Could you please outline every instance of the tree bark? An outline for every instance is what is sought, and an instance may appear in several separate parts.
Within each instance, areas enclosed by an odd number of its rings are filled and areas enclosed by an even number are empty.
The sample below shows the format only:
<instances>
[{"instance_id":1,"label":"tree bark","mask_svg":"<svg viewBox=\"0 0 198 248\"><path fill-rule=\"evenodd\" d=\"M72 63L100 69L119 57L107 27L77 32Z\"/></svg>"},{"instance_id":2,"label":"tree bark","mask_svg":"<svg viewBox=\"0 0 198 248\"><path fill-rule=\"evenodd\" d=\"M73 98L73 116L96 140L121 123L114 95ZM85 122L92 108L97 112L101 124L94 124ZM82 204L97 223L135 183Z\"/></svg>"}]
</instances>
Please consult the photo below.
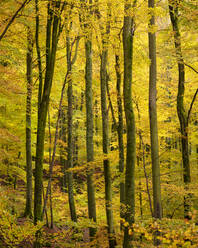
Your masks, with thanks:
<instances>
[{"instance_id":1,"label":"tree bark","mask_svg":"<svg viewBox=\"0 0 198 248\"><path fill-rule=\"evenodd\" d=\"M161 193L160 173L159 152L158 135L157 116L157 106L156 102L157 92L156 88L157 76L156 52L156 36L154 32L150 32L148 33L149 45L149 57L150 61L149 74L149 111L150 131L151 149L152 169L152 173L153 195L154 217L157 218L161 219L162 217ZM155 3L155 0L148 0L148 6L151 10L152 12L151 17L149 23L149 28L153 28L155 24L155 18L153 12L154 7Z\"/></svg>"},{"instance_id":2,"label":"tree bark","mask_svg":"<svg viewBox=\"0 0 198 248\"><path fill-rule=\"evenodd\" d=\"M56 1L53 11L50 6L50 0L48 3L47 27L46 34L46 69L44 87L42 97L38 111L37 135L36 155L35 172L35 180L34 203L34 221L35 225L39 220L42 220L42 192L43 170L43 166L44 144L45 132L46 120L49 103L49 99L51 91L53 77L55 64L56 53L58 38L57 33L58 35L58 30L59 18L58 13L60 6L60 1ZM51 29L53 25L53 31Z\"/></svg>"},{"instance_id":3,"label":"tree bark","mask_svg":"<svg viewBox=\"0 0 198 248\"><path fill-rule=\"evenodd\" d=\"M118 124L117 128L118 136L119 154L119 170L121 179L120 184L120 217L123 218L124 218L124 212L123 208L124 206L125 192L124 177L123 172L124 174L124 154L123 135L123 109L122 105L121 88L121 75L120 60L120 56L116 54L115 59L116 62L115 67L117 79L117 99L118 117Z\"/></svg>"},{"instance_id":4,"label":"tree bark","mask_svg":"<svg viewBox=\"0 0 198 248\"><path fill-rule=\"evenodd\" d=\"M31 141L31 109L32 89L33 85L32 76L32 68L33 48L33 38L32 33L29 27L27 27L27 55L26 59L27 71L27 88L26 109L26 179L27 183L26 190L26 206L24 215L30 217L32 217L32 162Z\"/></svg>"},{"instance_id":5,"label":"tree bark","mask_svg":"<svg viewBox=\"0 0 198 248\"><path fill-rule=\"evenodd\" d=\"M107 104L106 95L107 89L106 91L107 81L107 71L108 49L108 45L110 29L110 4L108 4L108 9L107 18L106 29L105 33L102 26L101 28L102 34L102 52L101 56L100 75L101 97L101 103L102 121L102 125L103 147L103 154L108 157L109 149L109 130L108 115ZM108 158L105 158L103 161L104 168L105 186L105 191L106 211L107 223L108 227L109 241L109 247L112 248L116 246L116 241L114 227L113 215L112 204L112 188L111 173L110 162Z\"/></svg>"},{"instance_id":6,"label":"tree bark","mask_svg":"<svg viewBox=\"0 0 198 248\"><path fill-rule=\"evenodd\" d=\"M177 2L173 0L169 0L169 12L172 25L174 33L174 41L176 54L177 58L178 72L179 79L178 80L177 106L177 113L179 120L180 124L180 128L182 147L182 152L183 174L183 178L185 186L185 189L188 190L188 185L191 181L190 168L189 158L188 137L188 119L189 121L188 115L184 107L184 103L185 83L185 69L181 46L181 36L179 31L178 20L178 7ZM184 198L184 217L188 219L190 218L189 214L190 210L190 196L188 193Z\"/></svg>"},{"instance_id":7,"label":"tree bark","mask_svg":"<svg viewBox=\"0 0 198 248\"><path fill-rule=\"evenodd\" d=\"M72 68L71 55L71 48L70 39L69 35L67 35L66 40L67 58L67 62L68 80L68 87L67 91L68 103L68 111L67 115L68 121L68 146L67 150L68 154L67 165L68 165L68 169L72 169L73 167L73 134L72 130L73 120L73 107L72 103L73 99L72 80L71 75ZM74 199L73 184L73 174L72 172L68 170L67 174L68 192L69 204L71 217L72 221L77 222L77 217L76 212Z\"/></svg>"},{"instance_id":8,"label":"tree bark","mask_svg":"<svg viewBox=\"0 0 198 248\"><path fill-rule=\"evenodd\" d=\"M67 126L66 119L66 110L65 106L63 106L61 112L61 119L60 117L61 125L61 131L60 138L63 143L60 147L60 161L62 169L63 174L62 181L62 188L63 192L66 192L67 186L67 179L66 181L67 176L65 175L67 175L66 171L67 167L66 152L66 148L65 150L66 144L66 135L67 131L66 124Z\"/></svg>"},{"instance_id":9,"label":"tree bark","mask_svg":"<svg viewBox=\"0 0 198 248\"><path fill-rule=\"evenodd\" d=\"M39 74L39 81L38 98L38 110L41 102L42 95L43 81L42 64L41 58L41 54L39 42L39 36L40 24L39 11L38 0L35 0L35 6L36 18L36 22L35 39L37 55L37 58Z\"/></svg>"},{"instance_id":10,"label":"tree bark","mask_svg":"<svg viewBox=\"0 0 198 248\"><path fill-rule=\"evenodd\" d=\"M92 36L90 30L86 30L90 28L90 25L86 24L84 29L89 33L86 37L85 44L86 64L85 69L85 76L86 86L85 90L86 100L86 144L87 160L88 164L87 173L87 185L88 207L88 212L89 218L95 222L96 222L96 210L95 193L95 189L93 181L93 165L89 162L93 162L94 158L93 132L93 103L92 82ZM96 228L91 228L89 229L90 233L90 237L91 237L95 236L96 230ZM92 4L92 1L90 0L88 4ZM91 10L89 6L89 11L91 15ZM89 21L88 19L87 17L87 21Z\"/></svg>"},{"instance_id":11,"label":"tree bark","mask_svg":"<svg viewBox=\"0 0 198 248\"><path fill-rule=\"evenodd\" d=\"M123 33L123 39L124 61L124 87L123 91L124 99L124 108L126 120L127 138L127 146L126 163L125 186L125 221L130 225L125 227L124 232L124 237L123 248L133 247L131 243L132 236L129 235L129 227L134 223L135 209L135 169L136 149L135 126L135 120L132 103L132 70L133 48L134 22L133 17L129 16L128 12L136 5L136 1L133 2L133 5L127 1L125 1L125 5L124 7L125 11Z\"/></svg>"}]
</instances>

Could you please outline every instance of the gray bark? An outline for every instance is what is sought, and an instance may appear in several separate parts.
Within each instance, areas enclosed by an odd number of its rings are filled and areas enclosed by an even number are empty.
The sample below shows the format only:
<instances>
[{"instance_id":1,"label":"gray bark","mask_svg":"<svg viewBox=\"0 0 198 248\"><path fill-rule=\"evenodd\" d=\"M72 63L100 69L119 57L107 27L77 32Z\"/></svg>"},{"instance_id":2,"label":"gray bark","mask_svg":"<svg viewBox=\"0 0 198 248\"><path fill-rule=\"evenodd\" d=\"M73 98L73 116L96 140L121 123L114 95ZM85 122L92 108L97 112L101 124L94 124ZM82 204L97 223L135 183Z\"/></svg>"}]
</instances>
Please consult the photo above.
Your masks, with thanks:
<instances>
[{"instance_id":1,"label":"gray bark","mask_svg":"<svg viewBox=\"0 0 198 248\"><path fill-rule=\"evenodd\" d=\"M67 115L68 121L68 145L67 152L68 156L67 157L67 161L68 169L72 169L73 167L73 133L72 129L73 123L73 103L72 105L73 97L72 80L71 76L72 70L71 51L71 47L69 34L67 34L66 40L67 58L67 62L68 80L68 87L67 91L68 103L68 111ZM67 174L68 192L69 204L71 217L72 221L77 222L77 218L75 204L74 200L73 183L73 174L72 172L68 170Z\"/></svg>"},{"instance_id":2,"label":"gray bark","mask_svg":"<svg viewBox=\"0 0 198 248\"><path fill-rule=\"evenodd\" d=\"M148 33L149 43L149 57L150 61L149 76L149 110L150 130L151 150L152 168L152 172L153 194L154 217L157 218L161 219L162 217L161 193L160 173L159 152L158 136L157 115L157 106L156 102L157 92L156 88L157 76L156 52L156 37L155 33L151 32ZM152 28L155 24L155 18L153 13L149 22L149 27ZM152 9L154 9L155 1L153 0L148 0L148 7Z\"/></svg>"}]
</instances>

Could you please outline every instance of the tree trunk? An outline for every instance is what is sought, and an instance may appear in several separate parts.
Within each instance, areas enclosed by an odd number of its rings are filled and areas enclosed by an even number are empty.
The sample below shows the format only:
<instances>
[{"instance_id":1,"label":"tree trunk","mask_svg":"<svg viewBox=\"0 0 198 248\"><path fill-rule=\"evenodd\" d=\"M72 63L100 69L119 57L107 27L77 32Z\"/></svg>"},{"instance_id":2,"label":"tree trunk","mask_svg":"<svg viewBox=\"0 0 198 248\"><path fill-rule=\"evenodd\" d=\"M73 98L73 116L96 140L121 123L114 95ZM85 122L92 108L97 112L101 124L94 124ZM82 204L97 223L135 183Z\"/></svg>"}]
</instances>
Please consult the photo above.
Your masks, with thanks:
<instances>
[{"instance_id":1,"label":"tree trunk","mask_svg":"<svg viewBox=\"0 0 198 248\"><path fill-rule=\"evenodd\" d=\"M107 55L107 51L103 50L102 52L101 59L100 77L101 85L101 100L102 120L103 140L103 151L104 155L108 155L109 151L109 137L108 118L108 114L106 98L106 75ZM112 190L111 173L110 162L108 158L105 158L103 162L104 166L105 186L105 190L106 210L107 222L108 226L109 240L109 246L111 247L115 247L116 243L114 235L113 213L112 208Z\"/></svg>"},{"instance_id":2,"label":"tree trunk","mask_svg":"<svg viewBox=\"0 0 198 248\"><path fill-rule=\"evenodd\" d=\"M41 101L38 110L37 138L36 152L35 175L35 180L34 203L34 223L36 224L38 220L42 220L42 192L43 170L44 143L45 134L46 120L49 103L49 98L51 91L53 76L54 72L56 52L58 39L58 30L59 18L58 14L60 6L60 1L56 1L54 8L54 12L50 6L50 1L48 4L47 28L46 33L46 69L44 87ZM53 31L51 29L53 25Z\"/></svg>"},{"instance_id":3,"label":"tree trunk","mask_svg":"<svg viewBox=\"0 0 198 248\"><path fill-rule=\"evenodd\" d=\"M73 105L72 107L73 97L72 83L71 72L72 68L71 55L71 47L69 35L66 37L67 57L67 62L68 80L68 87L67 91L68 101L68 111L67 115L68 119L68 157L67 161L68 169L72 169L73 167L73 135L72 131L73 121L72 119L73 115ZM69 204L71 217L72 221L77 222L77 218L75 206L73 188L73 173L70 171L68 171L67 174L68 192Z\"/></svg>"},{"instance_id":4,"label":"tree trunk","mask_svg":"<svg viewBox=\"0 0 198 248\"><path fill-rule=\"evenodd\" d=\"M76 120L73 126L74 126L74 134L73 149L73 161L74 167L78 165L78 149L79 151L78 142L78 132L79 122L80 121ZM73 101L75 106L75 110L78 111L78 99L75 95L73 98Z\"/></svg>"},{"instance_id":5,"label":"tree trunk","mask_svg":"<svg viewBox=\"0 0 198 248\"><path fill-rule=\"evenodd\" d=\"M107 104L106 95L107 89L106 91L107 81L107 70L108 48L108 42L110 30L110 6L108 6L107 22L106 27L106 32L104 32L103 28L101 28L102 32L102 52L101 56L100 75L101 97L101 101L102 121L102 125L103 147L103 154L108 157L109 149L109 130L108 115ZM104 167L105 187L106 214L108 227L109 241L109 247L112 248L116 246L116 242L114 228L113 214L112 205L112 190L111 171L110 162L108 158L106 158L103 162Z\"/></svg>"},{"instance_id":6,"label":"tree trunk","mask_svg":"<svg viewBox=\"0 0 198 248\"><path fill-rule=\"evenodd\" d=\"M151 150L152 168L152 172L153 194L154 217L157 218L162 219L161 191L160 174L159 151L158 137L157 116L157 110L156 97L157 93L156 86L157 73L156 54L156 36L154 32L150 32L148 33L149 43L149 57L150 61L149 76L149 110L150 130ZM149 22L149 28L153 28L155 24L155 19L154 14L151 14L151 18ZM148 0L148 6L150 9L154 9L155 1L156 0Z\"/></svg>"},{"instance_id":7,"label":"tree trunk","mask_svg":"<svg viewBox=\"0 0 198 248\"><path fill-rule=\"evenodd\" d=\"M93 109L92 82L92 42L91 40L92 38L90 33L89 37L86 37L85 45L86 61L85 75L86 83L85 96L86 94L86 142L87 160L88 164L87 173L87 183L88 205L88 212L89 218L96 222L96 212L95 193L95 189L93 181L93 165L88 163L93 161L94 160L93 131ZM96 234L96 229L94 228L90 228L90 236L92 237Z\"/></svg>"},{"instance_id":8,"label":"tree trunk","mask_svg":"<svg viewBox=\"0 0 198 248\"><path fill-rule=\"evenodd\" d=\"M124 99L124 107L126 120L127 136L127 146L126 163L125 186L125 221L130 225L125 227L124 234L124 239L123 248L132 247L131 241L132 237L129 234L129 227L134 223L135 209L135 169L136 149L135 126L135 120L132 103L132 67L133 49L134 21L132 17L128 15L129 10L132 9L136 2L133 2L133 6L126 1L125 2L125 11L123 33L123 39L124 61L124 87L123 91Z\"/></svg>"},{"instance_id":9,"label":"tree trunk","mask_svg":"<svg viewBox=\"0 0 198 248\"><path fill-rule=\"evenodd\" d=\"M26 59L27 67L27 88L26 109L26 179L27 183L26 190L26 206L24 215L30 217L32 217L32 163L31 142L31 109L32 89L33 85L32 78L32 68L33 48L33 38L32 33L29 27L27 27L27 55Z\"/></svg>"},{"instance_id":10,"label":"tree trunk","mask_svg":"<svg viewBox=\"0 0 198 248\"><path fill-rule=\"evenodd\" d=\"M118 116L118 124L117 128L118 136L119 154L119 170L121 179L120 184L120 217L123 218L124 218L123 206L124 206L125 193L124 188L125 188L124 183L124 174L123 176L124 170L124 154L123 135L123 110L122 106L121 87L121 76L120 59L119 55L116 55L115 58L116 63L115 65L117 80L117 98Z\"/></svg>"},{"instance_id":11,"label":"tree trunk","mask_svg":"<svg viewBox=\"0 0 198 248\"><path fill-rule=\"evenodd\" d=\"M60 148L60 161L62 169L63 174L62 181L62 188L63 192L66 192L67 187L66 172L67 167L66 152L66 148L65 150L66 144L66 131L67 133L66 124L66 111L65 106L63 106L61 112L61 131L60 138L63 143Z\"/></svg>"},{"instance_id":12,"label":"tree trunk","mask_svg":"<svg viewBox=\"0 0 198 248\"><path fill-rule=\"evenodd\" d=\"M169 9L170 17L174 33L174 39L175 47L177 58L178 70L179 78L178 83L177 104L177 112L180 124L181 141L182 145L182 150L183 174L183 178L185 186L185 189L188 190L188 185L191 181L190 170L189 158L188 139L188 115L184 107L184 103L185 81L185 70L181 47L181 36L179 31L178 20L178 9L177 2L173 0L169 0ZM190 218L189 214L190 208L190 196L189 194L184 197L184 217L189 219Z\"/></svg>"}]
</instances>

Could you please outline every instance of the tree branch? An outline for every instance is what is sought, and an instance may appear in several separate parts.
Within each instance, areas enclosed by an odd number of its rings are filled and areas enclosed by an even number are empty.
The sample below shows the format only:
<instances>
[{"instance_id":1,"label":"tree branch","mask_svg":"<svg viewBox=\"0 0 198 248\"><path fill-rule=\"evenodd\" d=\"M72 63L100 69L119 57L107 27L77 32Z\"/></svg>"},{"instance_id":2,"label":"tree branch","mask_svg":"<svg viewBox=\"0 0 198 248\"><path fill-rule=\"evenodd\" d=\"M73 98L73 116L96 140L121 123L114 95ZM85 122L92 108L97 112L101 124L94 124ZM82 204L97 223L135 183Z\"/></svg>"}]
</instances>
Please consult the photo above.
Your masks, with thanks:
<instances>
[{"instance_id":1,"label":"tree branch","mask_svg":"<svg viewBox=\"0 0 198 248\"><path fill-rule=\"evenodd\" d=\"M6 26L4 30L0 36L0 42L2 40L6 33L9 28L14 21L20 11L24 8L26 4L27 4L32 0L25 0L18 10L17 10L10 20Z\"/></svg>"},{"instance_id":2,"label":"tree branch","mask_svg":"<svg viewBox=\"0 0 198 248\"><path fill-rule=\"evenodd\" d=\"M198 71L192 67L193 66L186 64L184 61L184 65L188 67L194 71L194 72L198 74Z\"/></svg>"},{"instance_id":3,"label":"tree branch","mask_svg":"<svg viewBox=\"0 0 198 248\"><path fill-rule=\"evenodd\" d=\"M109 108L110 106L112 116L113 124L116 130L117 130L118 126L115 116L113 106L111 99L109 88L109 86L108 82L110 79L108 72L107 74L107 79L106 86L107 94L109 102Z\"/></svg>"},{"instance_id":4,"label":"tree branch","mask_svg":"<svg viewBox=\"0 0 198 248\"><path fill-rule=\"evenodd\" d=\"M187 119L187 124L189 122L190 116L192 109L194 103L197 95L198 93L198 87L194 95L189 109Z\"/></svg>"},{"instance_id":5,"label":"tree branch","mask_svg":"<svg viewBox=\"0 0 198 248\"><path fill-rule=\"evenodd\" d=\"M71 64L73 65L75 62L77 58L77 55L79 43L81 37L79 36L77 36L75 40L76 42L74 43L76 43L74 56L73 56Z\"/></svg>"}]
</instances>

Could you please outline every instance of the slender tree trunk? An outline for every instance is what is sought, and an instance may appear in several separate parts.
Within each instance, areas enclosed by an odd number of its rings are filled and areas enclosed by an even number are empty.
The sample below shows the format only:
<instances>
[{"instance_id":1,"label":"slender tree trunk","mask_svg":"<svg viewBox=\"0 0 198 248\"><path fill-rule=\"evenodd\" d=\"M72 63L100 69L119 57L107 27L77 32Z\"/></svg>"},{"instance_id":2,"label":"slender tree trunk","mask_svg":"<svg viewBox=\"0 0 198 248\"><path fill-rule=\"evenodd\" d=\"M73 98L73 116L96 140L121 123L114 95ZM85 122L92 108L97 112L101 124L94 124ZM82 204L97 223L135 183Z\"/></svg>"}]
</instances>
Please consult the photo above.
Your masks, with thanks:
<instances>
[{"instance_id":1,"label":"slender tree trunk","mask_svg":"<svg viewBox=\"0 0 198 248\"><path fill-rule=\"evenodd\" d=\"M74 135L73 150L73 159L74 167L78 165L78 148L79 150L78 143L78 130L79 124L78 120L76 120L73 126L74 126ZM74 100L75 110L78 111L78 98L76 97L74 97Z\"/></svg>"},{"instance_id":2,"label":"slender tree trunk","mask_svg":"<svg viewBox=\"0 0 198 248\"><path fill-rule=\"evenodd\" d=\"M87 161L88 163L93 161L94 160L93 141L93 114L92 87L92 45L91 40L87 40L85 43L86 59L86 76L85 74L86 82L86 91L85 89L86 97L86 129L86 141L87 157ZM95 193L95 189L93 181L93 169L88 167L87 172L87 181L88 203L88 208L89 218L96 222L96 212ZM90 236L94 235L96 230L94 228L90 228Z\"/></svg>"},{"instance_id":3,"label":"slender tree trunk","mask_svg":"<svg viewBox=\"0 0 198 248\"><path fill-rule=\"evenodd\" d=\"M67 115L68 121L68 159L67 158L68 165L68 169L72 169L73 167L73 135L72 131L73 121L73 104L72 106L73 99L72 80L71 75L72 71L71 52L71 47L69 35L66 37L67 57L67 69L69 77L68 78L68 87L67 91L68 101L68 111ZM68 170L67 175L68 190L69 204L71 217L72 221L77 222L77 218L75 206L73 188L73 174L70 170L69 172Z\"/></svg>"},{"instance_id":4,"label":"slender tree trunk","mask_svg":"<svg viewBox=\"0 0 198 248\"><path fill-rule=\"evenodd\" d=\"M36 24L35 39L37 55L38 68L39 72L39 82L38 99L38 109L39 109L41 101L42 95L43 81L42 64L41 57L41 53L39 43L39 36L40 22L39 13L38 0L35 0L36 19Z\"/></svg>"},{"instance_id":5,"label":"slender tree trunk","mask_svg":"<svg viewBox=\"0 0 198 248\"><path fill-rule=\"evenodd\" d=\"M137 157L137 163L139 178L138 188L139 192L139 196L140 212L140 216L142 219L143 215L143 210L142 195L142 188L141 173L141 169L140 165L141 161L141 155L140 157L141 151L141 139L139 138L138 154Z\"/></svg>"},{"instance_id":6,"label":"slender tree trunk","mask_svg":"<svg viewBox=\"0 0 198 248\"><path fill-rule=\"evenodd\" d=\"M107 55L107 51L103 51L101 57L100 79L101 81L101 103L102 117L103 137L103 151L104 155L108 155L109 151L109 135L108 118L108 114L106 98L106 73ZM109 246L111 247L115 247L116 243L114 235L113 210L112 212L112 190L111 173L110 162L108 158L105 158L103 162L104 166L105 186L105 190L106 210L107 222L108 226L109 240Z\"/></svg>"},{"instance_id":7,"label":"slender tree trunk","mask_svg":"<svg viewBox=\"0 0 198 248\"><path fill-rule=\"evenodd\" d=\"M124 61L124 87L123 91L124 99L124 107L126 120L127 136L127 146L126 163L125 186L125 221L130 225L125 227L124 234L124 239L123 248L132 247L131 241L132 237L129 234L129 227L134 223L135 209L135 169L136 149L135 126L135 120L132 103L132 70L133 48L134 22L133 17L129 16L128 13L134 6L136 2L134 0L133 5L125 1L125 11L123 33L123 39Z\"/></svg>"},{"instance_id":8,"label":"slender tree trunk","mask_svg":"<svg viewBox=\"0 0 198 248\"><path fill-rule=\"evenodd\" d=\"M50 173L49 177L50 182L51 182L52 179L52 172L51 168L53 159L52 154L52 142L51 127L50 114L50 110L48 107L48 122L49 138L49 169ZM51 183L50 183L49 192L50 198L50 211L51 223L50 227L53 228L53 215L52 198L52 193L51 189L52 187L52 183ZM49 224L47 216L47 210L46 207L44 211L46 216L48 227L49 225ZM43 197L45 203L45 196L43 192ZM48 192L47 191L46 189L46 196ZM57 129L59 128L57 127L56 127ZM49 185L49 180L48 183ZM56 140L56 137L55 138ZM54 155L54 152L53 153Z\"/></svg>"},{"instance_id":9,"label":"slender tree trunk","mask_svg":"<svg viewBox=\"0 0 198 248\"><path fill-rule=\"evenodd\" d=\"M102 121L102 125L103 147L103 153L106 157L107 156L109 152L109 130L108 115L107 104L106 95L107 89L106 91L107 81L107 70L108 48L108 39L110 31L110 6L108 6L107 22L106 27L106 32L104 32L102 28L102 52L101 57L100 74L101 96L101 101ZM108 158L106 158L103 162L104 167L105 187L106 214L108 227L109 241L109 247L112 248L116 246L116 243L114 227L113 215L112 204L112 190L111 171L110 162Z\"/></svg>"},{"instance_id":10,"label":"slender tree trunk","mask_svg":"<svg viewBox=\"0 0 198 248\"><path fill-rule=\"evenodd\" d=\"M98 128L99 124L98 126L99 118L98 117L99 115L98 102L97 98L94 103L95 114L94 118L95 116L95 130L94 131L96 132L94 132L96 139L96 147L100 146L99 145L98 139L99 131L99 126Z\"/></svg>"},{"instance_id":11,"label":"slender tree trunk","mask_svg":"<svg viewBox=\"0 0 198 248\"><path fill-rule=\"evenodd\" d=\"M123 176L124 170L124 154L123 135L123 109L122 105L121 88L121 74L120 61L120 57L121 56L117 55L115 57L116 64L115 65L117 80L117 98L118 116L118 124L117 128L118 136L119 154L119 170L121 179L120 184L120 217L123 218L124 218L124 209L123 211L125 195L124 174Z\"/></svg>"},{"instance_id":12,"label":"slender tree trunk","mask_svg":"<svg viewBox=\"0 0 198 248\"><path fill-rule=\"evenodd\" d=\"M88 212L89 218L96 222L96 212L95 193L95 189L93 181L93 170L91 162L94 160L94 156L93 133L93 104L92 83L92 37L91 33L89 33L85 41L85 48L86 60L85 75L86 87L85 91L86 99L86 144L87 160L88 164L87 173L87 185L88 207ZM90 237L94 236L96 232L96 228L90 228ZM86 25L85 28L91 27L90 26L90 25ZM92 4L92 1L89 1L89 4Z\"/></svg>"},{"instance_id":13,"label":"slender tree trunk","mask_svg":"<svg viewBox=\"0 0 198 248\"><path fill-rule=\"evenodd\" d=\"M27 183L26 190L26 206L24 215L30 217L32 217L32 163L31 142L31 109L32 89L33 85L32 78L32 68L33 48L33 38L32 33L29 27L27 27L27 55L26 59L27 69L27 88L26 109L26 179Z\"/></svg>"},{"instance_id":14,"label":"slender tree trunk","mask_svg":"<svg viewBox=\"0 0 198 248\"><path fill-rule=\"evenodd\" d=\"M191 181L190 170L189 156L188 139L188 115L184 107L184 103L185 81L185 70L181 47L181 36L179 31L178 20L178 3L174 0L169 0L169 9L170 17L174 33L174 40L176 53L177 57L178 71L179 76L178 83L177 104L177 112L180 124L181 140L182 146L182 150L183 174L183 178L185 186L185 189L188 190L188 186ZM189 194L184 197L184 217L189 219L190 218L189 214L190 210L190 196Z\"/></svg>"},{"instance_id":15,"label":"slender tree trunk","mask_svg":"<svg viewBox=\"0 0 198 248\"><path fill-rule=\"evenodd\" d=\"M60 139L62 140L63 144L61 144L60 151L61 149L60 161L62 169L63 174L62 181L62 188L63 192L66 192L67 187L66 172L67 167L66 152L66 148L65 150L66 144L66 131L67 133L66 124L66 110L64 106L62 107L61 116L61 132Z\"/></svg>"},{"instance_id":16,"label":"slender tree trunk","mask_svg":"<svg viewBox=\"0 0 198 248\"><path fill-rule=\"evenodd\" d=\"M108 82L109 78L107 74L107 93L109 101L110 108L111 110L113 123L112 128L112 136L115 131L116 131L118 136L119 154L119 162L120 182L120 217L124 219L124 197L125 199L124 190L124 177L123 173L124 171L124 154L123 135L123 114L122 107L121 88L121 76L120 59L119 55L116 55L115 58L116 64L115 62L115 67L117 79L117 85L116 83L117 93L117 99L118 119L118 124L116 121L112 102L111 100L109 87Z\"/></svg>"},{"instance_id":17,"label":"slender tree trunk","mask_svg":"<svg viewBox=\"0 0 198 248\"><path fill-rule=\"evenodd\" d=\"M154 217L157 218L162 219L161 191L160 174L159 151L158 137L157 116L157 108L156 99L157 95L156 84L157 75L156 52L156 36L154 32L150 32L148 33L149 43L149 57L150 61L149 76L149 110L150 130L151 150L152 168L152 172L153 194ZM152 28L155 24L155 19L154 14L151 14L151 18L149 22L149 28ZM150 9L154 9L155 1L156 0L148 0L148 6Z\"/></svg>"},{"instance_id":18,"label":"slender tree trunk","mask_svg":"<svg viewBox=\"0 0 198 248\"><path fill-rule=\"evenodd\" d=\"M90 219L96 222L96 211L95 192L95 188L93 180L93 167L92 163L94 160L94 155L93 132L93 104L92 81L92 28L90 24L90 18L92 14L92 0L87 1L81 1L84 8L84 12L85 14L80 16L81 21L84 20L84 25L83 27L86 34L85 39L85 53L86 57L85 74L85 81L86 85L85 89L86 105L86 145L87 161L88 165L86 175L87 173L87 187L88 209L89 220ZM90 227L89 229L90 237L92 240L96 233L96 228Z\"/></svg>"},{"instance_id":19,"label":"slender tree trunk","mask_svg":"<svg viewBox=\"0 0 198 248\"><path fill-rule=\"evenodd\" d=\"M49 103L49 98L51 91L55 62L56 53L58 37L58 30L59 18L58 13L60 6L60 1L56 1L53 12L50 6L50 1L48 4L47 28L46 33L46 69L44 87L42 97L38 111L37 137L36 153L35 174L35 180L34 203L34 223L36 224L38 220L42 220L42 192L43 170L43 166L44 144L45 132L46 120ZM53 30L52 28L53 25Z\"/></svg>"}]
</instances>

